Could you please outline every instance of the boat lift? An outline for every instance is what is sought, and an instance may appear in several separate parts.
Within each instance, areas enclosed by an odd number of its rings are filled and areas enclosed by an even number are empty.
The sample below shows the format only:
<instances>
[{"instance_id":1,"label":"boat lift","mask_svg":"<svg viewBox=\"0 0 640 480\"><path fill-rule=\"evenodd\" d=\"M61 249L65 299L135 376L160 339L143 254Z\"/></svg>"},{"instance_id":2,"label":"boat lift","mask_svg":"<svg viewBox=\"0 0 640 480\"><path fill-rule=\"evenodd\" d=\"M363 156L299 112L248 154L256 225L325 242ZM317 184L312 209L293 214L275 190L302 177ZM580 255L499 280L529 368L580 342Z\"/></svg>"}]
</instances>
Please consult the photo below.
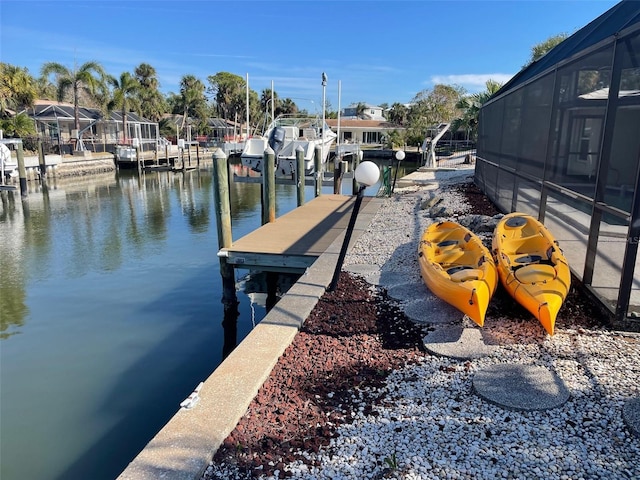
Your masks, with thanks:
<instances>
[{"instance_id":1,"label":"boat lift","mask_svg":"<svg viewBox=\"0 0 640 480\"><path fill-rule=\"evenodd\" d=\"M442 123L438 125L436 134L433 139L427 136L424 141L421 148L422 148L423 154L426 153L426 157L423 161L423 166L430 168L436 168L436 162L435 147L437 143L448 130L450 126L450 123Z\"/></svg>"}]
</instances>

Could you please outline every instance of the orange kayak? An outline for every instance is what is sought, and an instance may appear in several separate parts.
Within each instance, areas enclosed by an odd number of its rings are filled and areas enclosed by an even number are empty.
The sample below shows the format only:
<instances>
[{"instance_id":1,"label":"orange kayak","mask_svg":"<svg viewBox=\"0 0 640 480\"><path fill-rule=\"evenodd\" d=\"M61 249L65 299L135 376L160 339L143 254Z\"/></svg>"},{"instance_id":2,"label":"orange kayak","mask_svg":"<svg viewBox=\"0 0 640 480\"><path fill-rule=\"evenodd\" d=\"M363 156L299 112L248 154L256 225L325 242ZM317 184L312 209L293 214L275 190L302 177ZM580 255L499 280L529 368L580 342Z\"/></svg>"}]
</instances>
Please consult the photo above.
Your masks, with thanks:
<instances>
[{"instance_id":1,"label":"orange kayak","mask_svg":"<svg viewBox=\"0 0 640 480\"><path fill-rule=\"evenodd\" d=\"M497 286L497 273L493 258L490 252L483 244L480 238L465 227L455 222L446 221L430 225L423 234L418 250L420 268L423 281L434 294L467 315L480 326L484 325L486 311L490 300Z\"/></svg>"},{"instance_id":2,"label":"orange kayak","mask_svg":"<svg viewBox=\"0 0 640 480\"><path fill-rule=\"evenodd\" d=\"M492 246L500 281L504 287L514 299L535 316L550 335L554 334L556 317L569 291L571 279L569 265L557 242L547 228L534 217L518 212L514 212L502 218L494 232Z\"/></svg>"}]
</instances>

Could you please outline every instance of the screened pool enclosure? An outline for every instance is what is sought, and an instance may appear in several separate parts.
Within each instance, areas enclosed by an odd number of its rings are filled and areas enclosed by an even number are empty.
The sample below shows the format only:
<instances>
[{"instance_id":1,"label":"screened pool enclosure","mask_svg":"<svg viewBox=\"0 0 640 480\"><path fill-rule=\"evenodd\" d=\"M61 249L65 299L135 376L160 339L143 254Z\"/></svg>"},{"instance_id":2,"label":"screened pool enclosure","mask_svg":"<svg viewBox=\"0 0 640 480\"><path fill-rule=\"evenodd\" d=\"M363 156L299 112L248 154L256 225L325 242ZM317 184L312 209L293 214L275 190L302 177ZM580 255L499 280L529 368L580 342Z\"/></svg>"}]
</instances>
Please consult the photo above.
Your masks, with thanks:
<instances>
[{"instance_id":1,"label":"screened pool enclosure","mask_svg":"<svg viewBox=\"0 0 640 480\"><path fill-rule=\"evenodd\" d=\"M624 0L567 39L514 77L481 108L475 181L503 212L522 211L538 217L554 233L570 264L573 273L618 320L640 322L640 272L637 253L640 229L640 2Z\"/></svg>"}]
</instances>

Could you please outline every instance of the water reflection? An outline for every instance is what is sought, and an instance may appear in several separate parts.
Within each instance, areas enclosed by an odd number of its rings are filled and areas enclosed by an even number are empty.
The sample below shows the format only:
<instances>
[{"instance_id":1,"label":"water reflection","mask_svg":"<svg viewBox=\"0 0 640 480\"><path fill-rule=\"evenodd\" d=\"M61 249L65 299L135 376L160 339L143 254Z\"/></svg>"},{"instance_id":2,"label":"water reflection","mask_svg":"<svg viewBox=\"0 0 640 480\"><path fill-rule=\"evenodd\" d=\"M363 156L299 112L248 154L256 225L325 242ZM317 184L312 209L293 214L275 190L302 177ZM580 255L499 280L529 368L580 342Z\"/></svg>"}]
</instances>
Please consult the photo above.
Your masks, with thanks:
<instances>
[{"instance_id":1,"label":"water reflection","mask_svg":"<svg viewBox=\"0 0 640 480\"><path fill-rule=\"evenodd\" d=\"M196 170L187 172L155 172L137 176L137 172L123 171L83 178L60 179L50 176L46 185L30 181L28 196L22 200L19 191L0 191L0 325L2 442L1 478L114 478L168 419L185 396L208 375L265 314L266 309L241 296L233 305L223 305L218 259L211 171ZM233 183L230 190L235 239L260 226L260 185ZM295 207L294 189L279 199L282 211ZM70 441L56 442L56 436L63 430ZM28 451L46 452L34 462ZM106 463L101 460L106 452L118 452ZM47 365L47 376L40 375L42 365Z\"/></svg>"}]
</instances>

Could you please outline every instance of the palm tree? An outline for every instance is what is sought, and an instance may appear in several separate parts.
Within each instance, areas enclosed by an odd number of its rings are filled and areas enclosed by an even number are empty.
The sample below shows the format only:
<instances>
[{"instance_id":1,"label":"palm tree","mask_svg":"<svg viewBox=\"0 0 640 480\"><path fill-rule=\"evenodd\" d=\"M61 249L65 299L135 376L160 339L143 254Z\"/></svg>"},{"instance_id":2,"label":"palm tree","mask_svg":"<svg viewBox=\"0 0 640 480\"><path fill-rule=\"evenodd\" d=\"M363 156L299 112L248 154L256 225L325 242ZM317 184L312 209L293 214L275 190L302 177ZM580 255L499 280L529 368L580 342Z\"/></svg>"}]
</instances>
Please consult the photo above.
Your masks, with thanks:
<instances>
[{"instance_id":1,"label":"palm tree","mask_svg":"<svg viewBox=\"0 0 640 480\"><path fill-rule=\"evenodd\" d=\"M167 104L159 90L159 84L156 71L151 65L142 62L135 70L134 74L141 87L138 93L139 100L141 107L141 113L143 117L150 119L154 121L159 121L162 116L167 110Z\"/></svg>"},{"instance_id":2,"label":"palm tree","mask_svg":"<svg viewBox=\"0 0 640 480\"><path fill-rule=\"evenodd\" d=\"M84 93L91 98L95 98L96 94L100 92L100 87L104 85L105 73L101 65L94 61L89 61L77 68L70 69L61 64L53 62L48 62L43 65L42 70L42 76L47 77L52 74L56 74L57 91L58 101L64 100L66 94L71 90L74 108L75 130L80 131L79 108L80 95Z\"/></svg>"},{"instance_id":3,"label":"palm tree","mask_svg":"<svg viewBox=\"0 0 640 480\"><path fill-rule=\"evenodd\" d=\"M14 137L23 138L29 135L34 135L36 132L33 121L26 113L22 112L10 118L2 120L0 120L0 129L2 129L6 135Z\"/></svg>"},{"instance_id":4,"label":"palm tree","mask_svg":"<svg viewBox=\"0 0 640 480\"><path fill-rule=\"evenodd\" d=\"M178 106L182 112L183 118L182 117L181 131L184 130L188 118L192 116L200 120L201 124L206 122L208 116L207 107L207 103L205 95L205 87L204 83L192 75L186 75L181 79L180 86L180 94L178 98Z\"/></svg>"},{"instance_id":5,"label":"palm tree","mask_svg":"<svg viewBox=\"0 0 640 480\"><path fill-rule=\"evenodd\" d=\"M34 101L37 96L36 82L26 68L19 67L4 63L0 63L0 116L4 116L7 109L12 109L17 112L33 105Z\"/></svg>"},{"instance_id":6,"label":"palm tree","mask_svg":"<svg viewBox=\"0 0 640 480\"><path fill-rule=\"evenodd\" d=\"M366 119L371 117L365 113L367 108L365 103L363 102L359 102L356 106L356 118L361 119L359 118Z\"/></svg>"},{"instance_id":7,"label":"palm tree","mask_svg":"<svg viewBox=\"0 0 640 480\"><path fill-rule=\"evenodd\" d=\"M407 108L405 105L395 102L388 111L389 113L389 120L393 123L400 125L402 125L405 123L407 115Z\"/></svg>"},{"instance_id":8,"label":"palm tree","mask_svg":"<svg viewBox=\"0 0 640 480\"><path fill-rule=\"evenodd\" d=\"M120 108L123 121L123 143L126 143L127 131L127 122L126 124L127 113L132 110L140 111L140 104L136 96L139 92L141 87L137 79L128 72L123 72L118 79L112 77L108 77L108 81L113 88L113 98L109 104L109 108Z\"/></svg>"},{"instance_id":9,"label":"palm tree","mask_svg":"<svg viewBox=\"0 0 640 480\"><path fill-rule=\"evenodd\" d=\"M451 130L455 131L465 128L469 134L471 138L476 139L477 135L477 127L480 108L503 86L499 82L489 79L485 84L487 90L472 95L461 98L456 107L462 111L462 117L455 119L452 123Z\"/></svg>"}]
</instances>

